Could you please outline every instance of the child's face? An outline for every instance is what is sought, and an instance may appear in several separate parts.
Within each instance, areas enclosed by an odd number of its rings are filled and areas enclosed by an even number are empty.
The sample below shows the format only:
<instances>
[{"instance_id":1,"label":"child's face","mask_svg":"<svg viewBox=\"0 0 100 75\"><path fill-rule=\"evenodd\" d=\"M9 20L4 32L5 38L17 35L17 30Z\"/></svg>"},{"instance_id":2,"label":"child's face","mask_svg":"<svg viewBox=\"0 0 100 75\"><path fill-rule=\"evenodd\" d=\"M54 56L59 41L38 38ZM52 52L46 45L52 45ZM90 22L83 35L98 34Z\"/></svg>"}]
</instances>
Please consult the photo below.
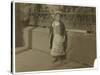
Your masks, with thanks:
<instances>
[{"instance_id":1,"label":"child's face","mask_svg":"<svg viewBox=\"0 0 100 75\"><path fill-rule=\"evenodd\" d=\"M61 15L57 13L54 18L56 21L60 21L61 17Z\"/></svg>"}]
</instances>

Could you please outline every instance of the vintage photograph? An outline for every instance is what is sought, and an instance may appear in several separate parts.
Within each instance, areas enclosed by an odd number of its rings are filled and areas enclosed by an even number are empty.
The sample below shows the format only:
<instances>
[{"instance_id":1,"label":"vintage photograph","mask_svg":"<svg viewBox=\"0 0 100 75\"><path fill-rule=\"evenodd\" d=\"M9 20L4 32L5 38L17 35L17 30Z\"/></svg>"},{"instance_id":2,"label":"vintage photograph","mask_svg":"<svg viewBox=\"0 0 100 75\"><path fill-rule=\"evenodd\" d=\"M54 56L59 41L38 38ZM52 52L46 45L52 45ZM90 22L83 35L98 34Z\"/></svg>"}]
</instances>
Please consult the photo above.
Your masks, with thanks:
<instances>
[{"instance_id":1,"label":"vintage photograph","mask_svg":"<svg viewBox=\"0 0 100 75\"><path fill-rule=\"evenodd\" d=\"M84 6L63 5L44 4L28 3L20 3L16 2L15 5L15 72L23 72L38 71L57 70L68 69L93 68L95 59L97 59L96 52L96 7Z\"/></svg>"}]
</instances>

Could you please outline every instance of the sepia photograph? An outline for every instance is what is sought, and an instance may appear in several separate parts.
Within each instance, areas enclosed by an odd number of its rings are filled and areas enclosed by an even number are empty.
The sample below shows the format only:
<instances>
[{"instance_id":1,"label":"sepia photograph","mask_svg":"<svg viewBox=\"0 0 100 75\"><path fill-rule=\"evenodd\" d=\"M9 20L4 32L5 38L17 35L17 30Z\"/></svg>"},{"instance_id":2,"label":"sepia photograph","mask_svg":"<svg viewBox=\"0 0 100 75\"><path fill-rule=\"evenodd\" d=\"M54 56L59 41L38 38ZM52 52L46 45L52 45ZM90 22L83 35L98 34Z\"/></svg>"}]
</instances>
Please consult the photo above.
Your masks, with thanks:
<instances>
[{"instance_id":1,"label":"sepia photograph","mask_svg":"<svg viewBox=\"0 0 100 75\"><path fill-rule=\"evenodd\" d=\"M94 63L97 58L96 51L96 7L84 6L63 5L44 4L30 3L21 3L15 2L15 47L15 52L11 51L15 54L15 72L26 72L54 70L73 69L77 69L92 68L94 67Z\"/></svg>"}]
</instances>

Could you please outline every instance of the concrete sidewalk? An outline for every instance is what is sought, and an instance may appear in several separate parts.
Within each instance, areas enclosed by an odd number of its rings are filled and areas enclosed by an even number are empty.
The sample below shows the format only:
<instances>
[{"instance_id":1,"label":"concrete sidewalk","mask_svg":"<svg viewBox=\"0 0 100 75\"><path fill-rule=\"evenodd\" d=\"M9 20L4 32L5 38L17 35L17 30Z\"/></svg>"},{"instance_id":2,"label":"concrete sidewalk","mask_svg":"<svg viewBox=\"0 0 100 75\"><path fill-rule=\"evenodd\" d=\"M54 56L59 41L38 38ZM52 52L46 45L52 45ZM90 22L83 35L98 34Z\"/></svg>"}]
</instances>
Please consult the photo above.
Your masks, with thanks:
<instances>
[{"instance_id":1,"label":"concrete sidewalk","mask_svg":"<svg viewBox=\"0 0 100 75\"><path fill-rule=\"evenodd\" d=\"M63 69L68 69L79 68L83 68L88 67L84 65L74 61L67 61L67 58L65 63L61 65L57 65L57 66L52 63L52 58L50 54L42 52L43 51L36 49L38 50L34 50L30 49L32 50L28 50L18 54L16 54L16 72L21 72L36 71L50 70Z\"/></svg>"}]
</instances>

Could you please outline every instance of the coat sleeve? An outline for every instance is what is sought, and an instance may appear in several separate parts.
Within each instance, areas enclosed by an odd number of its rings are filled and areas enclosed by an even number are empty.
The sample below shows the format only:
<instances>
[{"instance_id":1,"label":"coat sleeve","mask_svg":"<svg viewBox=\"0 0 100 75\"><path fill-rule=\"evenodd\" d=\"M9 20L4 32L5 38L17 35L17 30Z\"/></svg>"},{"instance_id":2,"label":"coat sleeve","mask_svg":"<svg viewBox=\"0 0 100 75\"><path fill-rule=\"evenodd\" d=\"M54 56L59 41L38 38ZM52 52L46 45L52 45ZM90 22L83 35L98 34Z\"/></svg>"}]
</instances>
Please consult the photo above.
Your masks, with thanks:
<instances>
[{"instance_id":1,"label":"coat sleeve","mask_svg":"<svg viewBox=\"0 0 100 75\"><path fill-rule=\"evenodd\" d=\"M65 51L67 49L67 45L68 41L67 32L65 34L65 38L64 49Z\"/></svg>"},{"instance_id":2,"label":"coat sleeve","mask_svg":"<svg viewBox=\"0 0 100 75\"><path fill-rule=\"evenodd\" d=\"M63 27L65 39L64 45L64 49L66 52L67 47L68 43L67 45L68 41L68 37L65 25L63 23Z\"/></svg>"},{"instance_id":3,"label":"coat sleeve","mask_svg":"<svg viewBox=\"0 0 100 75\"><path fill-rule=\"evenodd\" d=\"M50 33L49 44L50 49L52 49L52 45L53 39L53 29L54 28L50 27L50 31L49 35Z\"/></svg>"}]
</instances>

